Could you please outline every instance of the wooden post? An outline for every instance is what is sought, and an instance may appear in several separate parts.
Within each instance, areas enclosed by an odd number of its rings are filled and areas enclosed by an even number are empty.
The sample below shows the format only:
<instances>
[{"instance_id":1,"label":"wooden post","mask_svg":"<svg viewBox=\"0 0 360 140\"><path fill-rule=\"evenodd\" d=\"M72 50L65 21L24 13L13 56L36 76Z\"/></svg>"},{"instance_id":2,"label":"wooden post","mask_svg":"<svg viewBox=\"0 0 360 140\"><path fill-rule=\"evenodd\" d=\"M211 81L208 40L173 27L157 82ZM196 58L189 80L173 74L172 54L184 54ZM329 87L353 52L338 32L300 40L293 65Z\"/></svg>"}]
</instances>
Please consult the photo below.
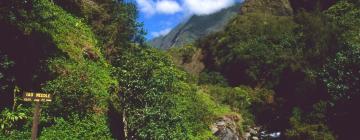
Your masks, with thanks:
<instances>
[{"instance_id":1,"label":"wooden post","mask_svg":"<svg viewBox=\"0 0 360 140\"><path fill-rule=\"evenodd\" d=\"M36 140L37 139L38 127L40 116L40 101L37 101L35 105L34 112L33 120L32 129L32 134L31 136L32 140Z\"/></svg>"},{"instance_id":2,"label":"wooden post","mask_svg":"<svg viewBox=\"0 0 360 140\"><path fill-rule=\"evenodd\" d=\"M33 116L32 133L31 138L32 140L36 140L37 139L38 127L40 119L40 102L51 102L51 94L45 93L26 92L25 92L23 94L23 100L26 101L31 102L35 102L34 114Z\"/></svg>"}]
</instances>

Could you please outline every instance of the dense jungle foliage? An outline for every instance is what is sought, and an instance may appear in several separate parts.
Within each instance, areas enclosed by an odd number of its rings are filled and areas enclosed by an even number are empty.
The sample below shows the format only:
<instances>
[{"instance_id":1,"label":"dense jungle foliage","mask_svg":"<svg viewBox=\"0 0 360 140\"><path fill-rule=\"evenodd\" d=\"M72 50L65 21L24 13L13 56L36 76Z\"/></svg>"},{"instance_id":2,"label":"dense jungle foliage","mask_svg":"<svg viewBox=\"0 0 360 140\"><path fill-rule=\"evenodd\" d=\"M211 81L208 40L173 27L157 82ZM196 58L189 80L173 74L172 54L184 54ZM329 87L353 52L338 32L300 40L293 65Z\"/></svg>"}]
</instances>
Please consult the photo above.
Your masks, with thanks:
<instances>
[{"instance_id":1,"label":"dense jungle foliage","mask_svg":"<svg viewBox=\"0 0 360 140\"><path fill-rule=\"evenodd\" d=\"M212 124L221 118L233 118L235 129L240 136L244 135L249 127L260 126L268 132L282 132L281 139L309 140L353 139L356 134L359 115L357 108L360 102L360 3L355 0L342 0L322 5L320 0L309 8L307 4L292 2L294 15L275 15L258 11L239 14L226 26L225 30L205 37L192 44L179 48L175 48L165 52L148 46L145 42L145 31L137 20L138 13L135 3L123 0L0 0L0 94L0 139L29 139L31 135L32 120L34 103L22 101L22 93L26 91L51 93L53 97L52 102L41 103L41 118L39 126L38 139L189 139L216 139L211 130ZM184 65L192 62L204 64L204 68L198 73L189 71Z\"/></svg>"},{"instance_id":2,"label":"dense jungle foliage","mask_svg":"<svg viewBox=\"0 0 360 140\"><path fill-rule=\"evenodd\" d=\"M356 132L359 114L355 107L359 105L359 65L360 9L359 2L342 0L337 2L332 2L317 3L319 7L299 4L296 0L292 1L295 11L293 16L283 15L273 15L269 12L250 12L239 15L230 22L224 31L213 34L198 41L194 46L201 49L204 55L205 73L201 74L199 79L207 79L215 73L221 76L232 87L243 85L255 88L264 88L274 92L273 96L274 102L266 107L257 107L252 112L255 116L255 122L265 127L271 131L279 131L284 132L283 139L353 139ZM212 84L214 80L205 80Z\"/></svg>"}]
</instances>

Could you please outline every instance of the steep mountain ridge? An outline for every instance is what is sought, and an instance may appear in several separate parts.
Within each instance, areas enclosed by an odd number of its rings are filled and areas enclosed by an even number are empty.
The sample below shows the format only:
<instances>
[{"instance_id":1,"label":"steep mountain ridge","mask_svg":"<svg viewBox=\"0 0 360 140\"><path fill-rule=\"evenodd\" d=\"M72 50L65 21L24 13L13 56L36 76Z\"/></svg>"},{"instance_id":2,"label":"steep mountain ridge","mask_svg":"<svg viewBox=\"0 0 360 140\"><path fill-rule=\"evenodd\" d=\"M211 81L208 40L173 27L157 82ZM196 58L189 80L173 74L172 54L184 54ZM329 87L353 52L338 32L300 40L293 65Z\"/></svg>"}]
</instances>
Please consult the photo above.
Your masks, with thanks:
<instances>
[{"instance_id":1,"label":"steep mountain ridge","mask_svg":"<svg viewBox=\"0 0 360 140\"><path fill-rule=\"evenodd\" d=\"M248 13L257 12L274 15L283 16L290 16L293 14L293 10L291 4L288 0L245 0L245 2L233 6L222 10L216 13L210 15L200 16L193 15L190 19L180 24L174 28L171 32L166 35L155 38L149 42L151 46L162 49L170 49L168 48L183 46L192 43L198 39L206 36L210 34L215 32L222 31L224 28L232 18L239 14L243 14Z\"/></svg>"},{"instance_id":2,"label":"steep mountain ridge","mask_svg":"<svg viewBox=\"0 0 360 140\"><path fill-rule=\"evenodd\" d=\"M191 43L200 38L214 32L221 31L228 22L233 17L238 14L240 6L240 4L238 4L210 15L198 16L195 15L189 18L187 21L180 24L173 29L169 34L155 38L149 42L150 45L154 47L164 49L168 49L172 47L181 46Z\"/></svg>"}]
</instances>

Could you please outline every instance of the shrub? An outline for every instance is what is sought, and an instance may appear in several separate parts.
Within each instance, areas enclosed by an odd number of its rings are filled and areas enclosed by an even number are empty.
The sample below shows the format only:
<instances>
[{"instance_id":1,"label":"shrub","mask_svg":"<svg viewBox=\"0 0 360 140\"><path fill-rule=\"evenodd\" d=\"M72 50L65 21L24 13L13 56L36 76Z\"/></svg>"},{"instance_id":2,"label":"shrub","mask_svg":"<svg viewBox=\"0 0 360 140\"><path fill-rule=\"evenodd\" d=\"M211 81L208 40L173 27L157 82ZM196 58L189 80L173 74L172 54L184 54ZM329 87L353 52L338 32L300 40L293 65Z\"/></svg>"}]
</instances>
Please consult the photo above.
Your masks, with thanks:
<instances>
[{"instance_id":1,"label":"shrub","mask_svg":"<svg viewBox=\"0 0 360 140\"><path fill-rule=\"evenodd\" d=\"M45 140L50 139L62 139L66 140L87 139L95 139L108 140L112 139L110 131L107 125L107 121L105 116L95 115L82 118L76 115L72 115L69 120L66 120L62 118L59 118L55 119L55 125L45 128L42 131L39 138L40 140L43 139Z\"/></svg>"},{"instance_id":2,"label":"shrub","mask_svg":"<svg viewBox=\"0 0 360 140\"><path fill-rule=\"evenodd\" d=\"M24 130L22 129L23 127L27 128L31 128L24 125L29 125L30 120L28 116L31 116L30 109L23 107L21 106L23 105L20 105L16 107L16 110L10 110L7 108L2 111L0 115L0 134L5 134L3 135L9 136L15 134L19 132L18 130Z\"/></svg>"},{"instance_id":3,"label":"shrub","mask_svg":"<svg viewBox=\"0 0 360 140\"><path fill-rule=\"evenodd\" d=\"M303 139L310 140L335 140L335 137L326 125L320 122L316 124L312 124L304 122L301 117L301 112L299 108L294 108L293 112L293 116L290 119L290 123L292 127L291 129L286 130L285 135L286 139L297 140L305 140Z\"/></svg>"},{"instance_id":4,"label":"shrub","mask_svg":"<svg viewBox=\"0 0 360 140\"><path fill-rule=\"evenodd\" d=\"M53 94L53 100L50 104L49 111L52 115L57 116L62 116L66 117L71 111L72 113L76 112L80 114L84 114L93 112L96 110L105 112L104 108L105 110L107 104L107 100L109 96L109 88L117 85L116 81L110 77L111 73L108 67L103 64L95 62L87 61L82 63L78 63L74 61L63 59L54 59L49 62L50 70L58 77L53 80L48 82L43 88L44 91Z\"/></svg>"},{"instance_id":5,"label":"shrub","mask_svg":"<svg viewBox=\"0 0 360 140\"><path fill-rule=\"evenodd\" d=\"M231 110L220 107L207 96L198 91L196 86L188 83L188 76L185 72L178 69L171 61L169 56L164 53L156 51L155 49L149 49L133 48L138 50L124 55L120 57L117 66L117 71L120 89L119 100L121 103L117 105L124 110L127 126L128 136L139 139L198 139L211 137L211 133L208 126L211 122L212 118L218 113L225 110L229 111Z\"/></svg>"},{"instance_id":6,"label":"shrub","mask_svg":"<svg viewBox=\"0 0 360 140\"><path fill-rule=\"evenodd\" d=\"M215 85L226 86L228 85L226 79L220 74L222 73L216 72L202 72L201 74L200 72L199 79L199 84L210 84Z\"/></svg>"}]
</instances>

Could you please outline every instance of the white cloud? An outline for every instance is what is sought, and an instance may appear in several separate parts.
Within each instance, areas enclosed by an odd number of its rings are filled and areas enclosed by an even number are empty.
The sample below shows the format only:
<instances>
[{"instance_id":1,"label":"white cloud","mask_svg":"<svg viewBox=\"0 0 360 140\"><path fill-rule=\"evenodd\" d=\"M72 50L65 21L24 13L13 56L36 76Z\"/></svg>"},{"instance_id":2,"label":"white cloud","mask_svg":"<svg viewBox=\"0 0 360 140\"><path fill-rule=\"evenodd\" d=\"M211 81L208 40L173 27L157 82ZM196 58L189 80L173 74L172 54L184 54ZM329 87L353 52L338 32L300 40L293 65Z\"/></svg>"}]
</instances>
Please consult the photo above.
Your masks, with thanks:
<instances>
[{"instance_id":1,"label":"white cloud","mask_svg":"<svg viewBox=\"0 0 360 140\"><path fill-rule=\"evenodd\" d=\"M154 38L160 36L164 36L168 34L171 30L171 28L167 28L158 32L152 32L151 34Z\"/></svg>"},{"instance_id":2,"label":"white cloud","mask_svg":"<svg viewBox=\"0 0 360 140\"><path fill-rule=\"evenodd\" d=\"M179 4L175 1L169 0L162 0L157 2L155 8L156 6L156 11L160 13L169 14L173 14L181 11L182 9Z\"/></svg>"},{"instance_id":3,"label":"white cloud","mask_svg":"<svg viewBox=\"0 0 360 140\"><path fill-rule=\"evenodd\" d=\"M154 2L151 0L136 0L136 1L138 5L138 7L140 11L141 12L145 13L147 16L151 16L151 15L155 14L156 11L154 7Z\"/></svg>"},{"instance_id":4,"label":"white cloud","mask_svg":"<svg viewBox=\"0 0 360 140\"><path fill-rule=\"evenodd\" d=\"M231 6L237 1L243 1L241 0L177 0L136 0L137 3L139 8L140 12L144 13L147 16L151 16L155 14L174 14L179 12L183 12L185 14L206 15L214 13L220 11L220 10Z\"/></svg>"},{"instance_id":5,"label":"white cloud","mask_svg":"<svg viewBox=\"0 0 360 140\"><path fill-rule=\"evenodd\" d=\"M141 12L148 16L151 16L157 13L164 14L174 14L178 12L182 11L182 8L178 2L174 0L156 0L158 1L150 0L136 0L138 7L140 11Z\"/></svg>"},{"instance_id":6,"label":"white cloud","mask_svg":"<svg viewBox=\"0 0 360 140\"><path fill-rule=\"evenodd\" d=\"M183 0L183 5L190 13L198 15L206 15L214 13L221 10L222 9L232 6L235 2L235 0Z\"/></svg>"}]
</instances>

